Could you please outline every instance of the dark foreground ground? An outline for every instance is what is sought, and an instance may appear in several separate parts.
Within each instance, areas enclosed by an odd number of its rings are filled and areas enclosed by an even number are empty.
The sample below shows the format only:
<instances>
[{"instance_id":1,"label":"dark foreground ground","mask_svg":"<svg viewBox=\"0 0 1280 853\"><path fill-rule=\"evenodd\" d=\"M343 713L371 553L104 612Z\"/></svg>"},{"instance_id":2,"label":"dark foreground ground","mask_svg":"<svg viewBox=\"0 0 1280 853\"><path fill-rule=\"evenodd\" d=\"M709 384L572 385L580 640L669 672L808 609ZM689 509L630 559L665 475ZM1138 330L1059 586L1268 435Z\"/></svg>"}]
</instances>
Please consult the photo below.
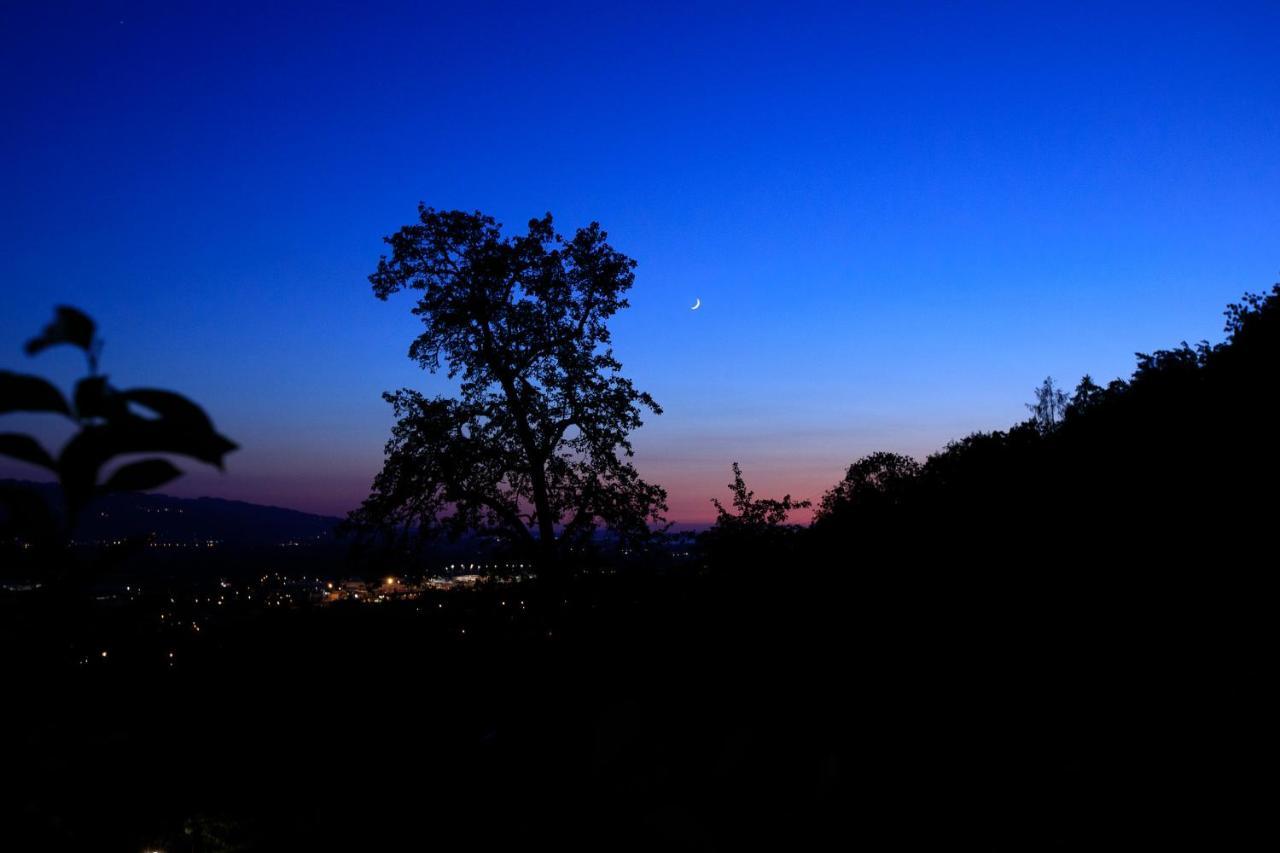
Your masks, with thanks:
<instances>
[{"instance_id":1,"label":"dark foreground ground","mask_svg":"<svg viewBox=\"0 0 1280 853\"><path fill-rule=\"evenodd\" d=\"M4 602L5 704L2 849L138 851L479 849L550 843L560 849L898 849L1051 850L1152 849L1189 842L1236 850L1257 848L1272 749L1269 602L1253 585L1198 578L1111 581L1038 575L1034 583L957 566L947 571L862 573L824 582L785 580L781 569L723 576L626 574L582 579L554 594L529 586L456 593L417 602L244 613L213 621L183 640L155 629L148 611ZM111 654L81 662L94 642Z\"/></svg>"}]
</instances>

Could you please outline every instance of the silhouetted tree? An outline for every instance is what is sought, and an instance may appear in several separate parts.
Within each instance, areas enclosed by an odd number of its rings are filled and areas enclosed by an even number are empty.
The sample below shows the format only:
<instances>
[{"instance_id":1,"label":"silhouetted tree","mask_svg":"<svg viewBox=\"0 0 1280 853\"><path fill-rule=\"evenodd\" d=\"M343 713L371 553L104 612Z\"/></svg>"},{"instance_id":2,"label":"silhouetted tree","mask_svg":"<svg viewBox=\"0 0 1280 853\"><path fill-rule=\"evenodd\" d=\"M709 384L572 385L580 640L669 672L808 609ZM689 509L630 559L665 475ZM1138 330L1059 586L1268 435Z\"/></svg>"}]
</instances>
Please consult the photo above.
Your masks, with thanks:
<instances>
[{"instance_id":1,"label":"silhouetted tree","mask_svg":"<svg viewBox=\"0 0 1280 853\"><path fill-rule=\"evenodd\" d=\"M530 221L527 235L504 238L493 218L477 213L439 211L419 205L419 221L386 238L392 254L382 258L370 280L380 300L404 289L421 292L412 312L422 319L425 331L412 343L408 355L432 373L444 366L450 378L462 377L457 398L429 397L408 389L384 395L398 418L371 495L349 519L355 526L427 535L471 530L492 534L539 554L546 568L572 543L586 541L600 523L625 537L642 538L666 508L664 489L643 481L627 459L633 454L627 434L642 425L641 408L662 412L654 400L617 372L622 368L611 349L607 320L628 304L623 294L632 286L634 261L611 247L597 222L566 239L554 231L550 214Z\"/></svg>"},{"instance_id":2,"label":"silhouetted tree","mask_svg":"<svg viewBox=\"0 0 1280 853\"><path fill-rule=\"evenodd\" d=\"M1051 377L1047 377L1044 381L1034 392L1036 399L1034 403L1025 404L1033 414L1033 418L1039 430L1043 433L1051 432L1063 418L1067 410L1069 403L1068 395L1063 391L1055 388Z\"/></svg>"},{"instance_id":3,"label":"silhouetted tree","mask_svg":"<svg viewBox=\"0 0 1280 853\"><path fill-rule=\"evenodd\" d=\"M716 498L710 499L717 511L717 518L712 527L702 535L702 540L710 555L713 565L741 567L750 564L761 566L778 557L782 549L790 543L801 528L785 523L791 512L812 506L810 500L793 500L789 493L780 499L756 498L755 493L746 487L739 463L733 462L732 467L734 479L728 486L732 494L731 509L726 507Z\"/></svg>"},{"instance_id":4,"label":"silhouetted tree","mask_svg":"<svg viewBox=\"0 0 1280 853\"><path fill-rule=\"evenodd\" d=\"M746 487L739 464L735 461L732 466L735 481L728 486L733 495L731 505L736 512L731 512L716 498L710 498L717 511L716 527L725 530L761 531L784 524L788 515L793 511L811 506L811 500L793 500L788 493L781 500L764 498L756 499L753 492Z\"/></svg>"},{"instance_id":5,"label":"silhouetted tree","mask_svg":"<svg viewBox=\"0 0 1280 853\"><path fill-rule=\"evenodd\" d=\"M1070 399L1067 410L1068 414L1076 416L1083 414L1100 402L1106 392L1094 382L1089 374L1085 374L1081 379Z\"/></svg>"},{"instance_id":6,"label":"silhouetted tree","mask_svg":"<svg viewBox=\"0 0 1280 853\"><path fill-rule=\"evenodd\" d=\"M815 516L815 523L823 523L846 513L861 511L881 511L904 504L910 496L910 491L920 475L921 465L909 456L886 452L875 452L860 459L850 465L843 480L823 495Z\"/></svg>"},{"instance_id":7,"label":"silhouetted tree","mask_svg":"<svg viewBox=\"0 0 1280 853\"><path fill-rule=\"evenodd\" d=\"M37 494L20 489L0 493L0 507L6 508L14 534L37 540L65 540L73 529L77 518L94 496L109 492L145 490L160 487L183 473L169 460L157 457L122 464L101 481L102 470L114 457L143 453L180 454L221 468L223 457L237 446L216 432L202 408L174 392L144 388L116 390L97 369L103 345L92 319L73 307L57 307L55 319L24 347L29 356L56 345L73 345L86 353L89 375L79 381L69 402L54 385L37 376L0 370L0 414L19 411L52 413L64 416L80 426L56 458L32 436L15 433L0 433L0 454L47 469L61 484L63 523L58 526L55 515Z\"/></svg>"}]
</instances>

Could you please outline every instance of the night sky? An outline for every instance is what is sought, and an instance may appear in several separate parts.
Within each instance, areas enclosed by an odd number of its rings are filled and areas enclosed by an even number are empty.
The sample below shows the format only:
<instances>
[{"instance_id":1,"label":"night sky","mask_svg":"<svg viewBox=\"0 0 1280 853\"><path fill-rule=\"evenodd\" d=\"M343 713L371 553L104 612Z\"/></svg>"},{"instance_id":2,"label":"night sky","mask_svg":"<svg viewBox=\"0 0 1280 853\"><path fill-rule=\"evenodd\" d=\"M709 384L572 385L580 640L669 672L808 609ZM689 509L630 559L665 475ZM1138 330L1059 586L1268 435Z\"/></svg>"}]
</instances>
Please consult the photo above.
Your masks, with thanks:
<instances>
[{"instance_id":1,"label":"night sky","mask_svg":"<svg viewBox=\"0 0 1280 853\"><path fill-rule=\"evenodd\" d=\"M223 474L197 466L164 492L230 497L339 515L365 496L393 420L379 393L402 385L446 393L449 380L424 374L405 354L418 329L408 296L378 302L367 284L387 235L415 217L417 203L487 212L514 230L549 210L564 233L598 219L615 247L639 261L631 306L611 324L624 372L666 408L634 436L641 475L668 488L673 520L707 521L737 459L758 494L818 498L856 457L877 449L924 455L974 430L1004 428L1024 418L1033 387L1049 374L1070 386L1086 371L1101 381L1131 373L1135 352L1221 336L1223 306L1280 275L1280 4L908 4L581 4L394 4L414 11L370 9L373 4L84 3L7 4L0 14L0 282L0 367L50 374L66 386L82 365L71 349L26 359L20 347L65 302L94 315L107 342L103 365L116 384L174 388L205 404L219 430L242 445ZM51 420L8 417L1 427L61 436ZM38 470L0 461L0 476L38 477Z\"/></svg>"}]
</instances>

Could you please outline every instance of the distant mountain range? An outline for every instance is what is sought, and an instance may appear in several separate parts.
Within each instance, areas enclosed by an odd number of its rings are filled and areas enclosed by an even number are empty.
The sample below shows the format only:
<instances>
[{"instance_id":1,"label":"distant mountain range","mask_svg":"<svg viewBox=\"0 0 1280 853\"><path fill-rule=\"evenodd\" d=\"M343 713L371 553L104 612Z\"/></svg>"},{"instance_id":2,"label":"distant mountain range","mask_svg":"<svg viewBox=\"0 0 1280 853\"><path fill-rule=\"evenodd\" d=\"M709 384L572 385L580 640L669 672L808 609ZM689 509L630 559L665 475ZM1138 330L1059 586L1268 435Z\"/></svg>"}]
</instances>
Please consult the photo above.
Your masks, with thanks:
<instances>
[{"instance_id":1,"label":"distant mountain range","mask_svg":"<svg viewBox=\"0 0 1280 853\"><path fill-rule=\"evenodd\" d=\"M79 523L74 536L77 542L104 542L135 537L149 537L156 541L182 543L214 541L231 546L260 546L292 543L315 544L335 541L334 528L342 519L278 507L206 497L191 499L144 493L120 493L101 497L94 502ZM61 493L56 484L0 479L0 486L21 487L37 491L55 512L61 512Z\"/></svg>"},{"instance_id":2,"label":"distant mountain range","mask_svg":"<svg viewBox=\"0 0 1280 853\"><path fill-rule=\"evenodd\" d=\"M125 539L142 538L157 542L186 544L214 542L233 548L254 548L285 545L332 545L342 541L334 532L341 518L311 514L286 508L208 497L189 499L149 493L117 493L97 498L80 521L75 532L75 541L82 544L107 543ZM55 513L61 513L61 493L57 484L0 478L0 489L16 487L37 491ZM471 536L465 536L457 542L438 541L431 547L434 554L446 558L488 551L488 544ZM707 524L675 524L671 533L693 533L706 529ZM597 537L607 541L611 535L601 530Z\"/></svg>"}]
</instances>

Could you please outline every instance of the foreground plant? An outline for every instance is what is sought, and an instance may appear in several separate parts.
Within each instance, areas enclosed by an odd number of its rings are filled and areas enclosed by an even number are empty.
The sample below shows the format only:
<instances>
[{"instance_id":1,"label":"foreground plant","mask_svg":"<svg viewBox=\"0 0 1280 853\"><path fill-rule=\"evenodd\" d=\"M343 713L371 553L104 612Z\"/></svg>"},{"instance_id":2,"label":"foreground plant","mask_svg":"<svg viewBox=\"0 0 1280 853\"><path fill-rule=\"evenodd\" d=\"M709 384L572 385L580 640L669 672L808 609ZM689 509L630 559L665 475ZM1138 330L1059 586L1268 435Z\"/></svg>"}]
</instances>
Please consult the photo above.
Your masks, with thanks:
<instances>
[{"instance_id":1,"label":"foreground plant","mask_svg":"<svg viewBox=\"0 0 1280 853\"><path fill-rule=\"evenodd\" d=\"M24 347L31 357L53 346L71 345L85 352L89 374L77 383L70 399L48 380L29 374L0 370L0 414L19 412L51 413L71 419L80 428L55 456L31 435L12 432L0 433L0 454L44 468L57 479L63 498L63 516L60 521L35 491L18 488L0 492L0 510L7 510L8 525L0 514L0 532L31 541L67 541L83 511L95 497L112 492L137 491L158 488L183 474L170 460L157 456L119 465L104 476L104 469L118 457L136 454L166 454L184 456L221 468L225 455L238 447L216 431L202 407L172 391L144 388L117 390L97 368L103 345L93 320L74 307L57 307L54 320Z\"/></svg>"}]
</instances>

